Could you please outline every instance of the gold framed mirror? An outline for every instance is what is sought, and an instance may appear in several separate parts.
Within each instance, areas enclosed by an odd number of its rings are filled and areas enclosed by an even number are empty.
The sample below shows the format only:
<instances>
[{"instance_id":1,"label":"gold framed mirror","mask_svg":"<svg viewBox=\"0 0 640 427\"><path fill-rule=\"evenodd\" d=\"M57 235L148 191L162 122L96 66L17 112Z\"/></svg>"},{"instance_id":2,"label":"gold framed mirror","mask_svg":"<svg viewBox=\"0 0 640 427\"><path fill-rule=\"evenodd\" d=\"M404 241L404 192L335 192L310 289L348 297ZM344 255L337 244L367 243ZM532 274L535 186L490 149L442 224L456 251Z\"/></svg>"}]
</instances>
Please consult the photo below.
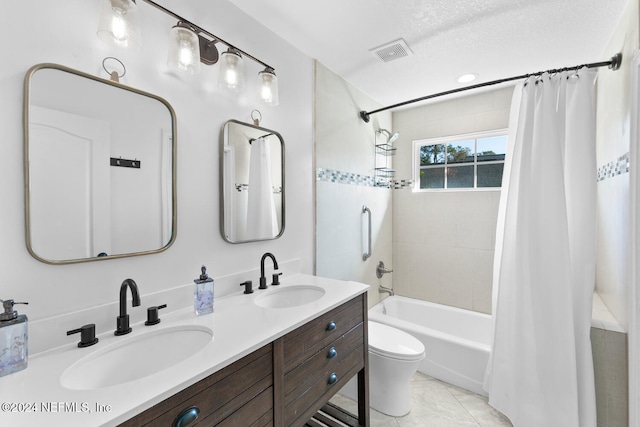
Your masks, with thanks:
<instances>
[{"instance_id":1,"label":"gold framed mirror","mask_svg":"<svg viewBox=\"0 0 640 427\"><path fill-rule=\"evenodd\" d=\"M61 65L45 63L32 66L25 75L23 121L26 242L29 251L37 260L52 264L66 264L156 253L166 250L175 241L177 230L176 173L176 115L170 104L160 97L108 80L99 78Z\"/></svg>"}]
</instances>

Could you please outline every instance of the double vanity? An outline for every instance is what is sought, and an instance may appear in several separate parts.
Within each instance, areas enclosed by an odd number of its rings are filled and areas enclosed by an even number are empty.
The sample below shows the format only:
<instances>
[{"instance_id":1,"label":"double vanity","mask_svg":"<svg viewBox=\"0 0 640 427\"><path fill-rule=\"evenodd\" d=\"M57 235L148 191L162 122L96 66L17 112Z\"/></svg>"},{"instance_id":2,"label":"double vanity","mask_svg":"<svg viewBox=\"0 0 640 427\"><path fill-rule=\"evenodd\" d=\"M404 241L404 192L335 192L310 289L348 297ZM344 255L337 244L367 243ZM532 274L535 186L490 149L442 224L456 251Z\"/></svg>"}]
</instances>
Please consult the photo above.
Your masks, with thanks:
<instances>
[{"instance_id":1,"label":"double vanity","mask_svg":"<svg viewBox=\"0 0 640 427\"><path fill-rule=\"evenodd\" d=\"M98 344L84 348L70 344L30 357L28 368L5 378L12 385L3 389L3 400L15 403L14 410L4 411L1 417L14 425L157 426L215 425L262 426L303 426L313 416L326 417L325 413L317 414L334 394L354 375L358 375L360 394L358 419L352 418L333 407L326 409L329 413L358 425L368 425L367 348L366 314L367 310L366 285L300 274L282 277L280 285L246 294L241 291L215 300L215 313L197 317L191 307L160 316L161 323L146 327L143 322L132 325L132 332L125 336L116 336L111 332L99 335Z\"/></svg>"}]
</instances>

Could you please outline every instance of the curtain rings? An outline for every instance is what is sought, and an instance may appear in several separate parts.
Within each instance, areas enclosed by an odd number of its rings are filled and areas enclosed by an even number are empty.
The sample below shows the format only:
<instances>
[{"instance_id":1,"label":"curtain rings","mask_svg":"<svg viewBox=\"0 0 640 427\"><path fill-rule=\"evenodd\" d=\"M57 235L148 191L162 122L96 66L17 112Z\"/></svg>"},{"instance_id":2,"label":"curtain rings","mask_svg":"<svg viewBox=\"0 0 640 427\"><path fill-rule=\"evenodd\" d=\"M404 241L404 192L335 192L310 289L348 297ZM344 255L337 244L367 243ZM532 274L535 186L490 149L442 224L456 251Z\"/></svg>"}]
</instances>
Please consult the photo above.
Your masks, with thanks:
<instances>
[{"instance_id":1,"label":"curtain rings","mask_svg":"<svg viewBox=\"0 0 640 427\"><path fill-rule=\"evenodd\" d=\"M542 82L542 78L543 72L539 72L539 73L530 74L526 79L524 84L525 88L529 83L531 81L533 81L536 85L540 82Z\"/></svg>"},{"instance_id":2,"label":"curtain rings","mask_svg":"<svg viewBox=\"0 0 640 427\"><path fill-rule=\"evenodd\" d=\"M567 76L567 80L574 79L579 79L580 77L580 72L583 68L587 68L586 64L584 65L580 65L573 68L573 73Z\"/></svg>"},{"instance_id":3,"label":"curtain rings","mask_svg":"<svg viewBox=\"0 0 640 427\"><path fill-rule=\"evenodd\" d=\"M579 71L581 70L577 69L575 69L574 68L573 73L567 75L566 79L569 80L579 79L580 78Z\"/></svg>"}]
</instances>

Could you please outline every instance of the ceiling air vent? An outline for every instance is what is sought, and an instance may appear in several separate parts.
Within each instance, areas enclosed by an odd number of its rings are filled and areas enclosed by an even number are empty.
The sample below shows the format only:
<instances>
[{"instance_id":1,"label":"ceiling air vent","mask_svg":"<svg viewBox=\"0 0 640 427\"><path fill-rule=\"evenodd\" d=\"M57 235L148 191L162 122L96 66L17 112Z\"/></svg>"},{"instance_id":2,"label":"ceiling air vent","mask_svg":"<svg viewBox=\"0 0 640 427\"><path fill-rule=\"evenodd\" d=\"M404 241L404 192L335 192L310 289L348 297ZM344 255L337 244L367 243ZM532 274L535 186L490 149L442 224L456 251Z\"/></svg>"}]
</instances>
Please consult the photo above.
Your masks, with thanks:
<instances>
[{"instance_id":1,"label":"ceiling air vent","mask_svg":"<svg viewBox=\"0 0 640 427\"><path fill-rule=\"evenodd\" d=\"M369 50L375 57L379 59L383 62L388 62L405 57L413 55L413 53L409 47L403 39L399 39L394 41L378 47Z\"/></svg>"}]
</instances>

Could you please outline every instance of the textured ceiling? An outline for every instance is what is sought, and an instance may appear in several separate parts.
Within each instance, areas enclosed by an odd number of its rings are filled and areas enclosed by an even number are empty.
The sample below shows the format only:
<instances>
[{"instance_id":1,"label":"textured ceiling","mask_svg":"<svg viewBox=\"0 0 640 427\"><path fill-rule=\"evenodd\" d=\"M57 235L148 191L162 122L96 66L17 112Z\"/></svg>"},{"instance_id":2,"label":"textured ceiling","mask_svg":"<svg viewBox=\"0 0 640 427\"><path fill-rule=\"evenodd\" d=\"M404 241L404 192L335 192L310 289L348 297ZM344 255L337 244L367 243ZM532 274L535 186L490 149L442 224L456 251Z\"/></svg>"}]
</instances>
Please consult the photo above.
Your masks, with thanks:
<instances>
[{"instance_id":1,"label":"textured ceiling","mask_svg":"<svg viewBox=\"0 0 640 427\"><path fill-rule=\"evenodd\" d=\"M231 0L234 4L311 57L316 59L383 105L393 104L414 98L460 87L456 77L466 73L476 73L479 77L472 84L548 69L604 60L603 53L628 1L624 0L328 0L314 2L299 0ZM372 54L370 49L404 38L414 55L384 63Z\"/></svg>"}]
</instances>

